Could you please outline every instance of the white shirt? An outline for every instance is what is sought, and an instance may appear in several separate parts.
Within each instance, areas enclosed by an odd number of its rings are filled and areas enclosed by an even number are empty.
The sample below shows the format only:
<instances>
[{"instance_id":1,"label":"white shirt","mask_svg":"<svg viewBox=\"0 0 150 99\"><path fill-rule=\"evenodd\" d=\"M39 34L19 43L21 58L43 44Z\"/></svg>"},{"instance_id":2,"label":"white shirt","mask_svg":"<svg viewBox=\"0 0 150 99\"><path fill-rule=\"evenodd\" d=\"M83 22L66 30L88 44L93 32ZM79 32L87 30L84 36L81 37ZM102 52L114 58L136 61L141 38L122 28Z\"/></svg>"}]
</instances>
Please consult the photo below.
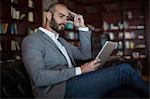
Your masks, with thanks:
<instances>
[{"instance_id":1,"label":"white shirt","mask_svg":"<svg viewBox=\"0 0 150 99\"><path fill-rule=\"evenodd\" d=\"M53 33L45 29L46 28L39 27L39 31L40 30L49 36L54 42L58 47L62 53L65 57L67 61L69 68L73 67L69 56L65 47L61 44L59 40L58 41L59 34ZM76 75L80 75L81 73L81 68L80 67L76 67L75 69L76 71ZM85 27L86 28L79 28L79 30L85 31L89 31L89 28Z\"/></svg>"}]
</instances>

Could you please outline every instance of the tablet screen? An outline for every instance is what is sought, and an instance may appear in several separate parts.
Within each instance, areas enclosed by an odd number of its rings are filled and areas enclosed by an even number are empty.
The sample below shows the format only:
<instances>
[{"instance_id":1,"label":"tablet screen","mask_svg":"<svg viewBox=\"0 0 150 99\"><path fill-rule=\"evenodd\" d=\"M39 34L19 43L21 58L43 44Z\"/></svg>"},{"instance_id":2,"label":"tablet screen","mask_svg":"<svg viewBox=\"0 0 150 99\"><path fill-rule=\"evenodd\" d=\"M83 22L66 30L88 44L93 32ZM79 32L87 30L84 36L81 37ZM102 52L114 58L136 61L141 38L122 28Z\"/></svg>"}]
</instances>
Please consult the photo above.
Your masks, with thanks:
<instances>
[{"instance_id":1,"label":"tablet screen","mask_svg":"<svg viewBox=\"0 0 150 99\"><path fill-rule=\"evenodd\" d=\"M99 58L101 61L101 66L105 65L104 64L108 59L110 55L117 46L117 43L115 42L110 41L106 41L104 45L96 57L97 60Z\"/></svg>"}]
</instances>

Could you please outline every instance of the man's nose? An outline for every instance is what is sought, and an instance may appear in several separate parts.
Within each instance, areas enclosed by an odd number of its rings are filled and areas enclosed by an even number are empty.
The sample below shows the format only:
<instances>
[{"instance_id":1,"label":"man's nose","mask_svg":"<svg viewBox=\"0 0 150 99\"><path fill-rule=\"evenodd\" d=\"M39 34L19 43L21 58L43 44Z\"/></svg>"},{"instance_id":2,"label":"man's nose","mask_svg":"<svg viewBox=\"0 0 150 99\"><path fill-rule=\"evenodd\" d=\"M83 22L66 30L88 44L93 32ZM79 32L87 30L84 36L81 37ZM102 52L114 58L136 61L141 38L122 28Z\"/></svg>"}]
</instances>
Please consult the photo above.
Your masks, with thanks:
<instances>
[{"instance_id":1,"label":"man's nose","mask_svg":"<svg viewBox=\"0 0 150 99\"><path fill-rule=\"evenodd\" d=\"M64 19L64 22L62 23L67 24L67 19Z\"/></svg>"}]
</instances>

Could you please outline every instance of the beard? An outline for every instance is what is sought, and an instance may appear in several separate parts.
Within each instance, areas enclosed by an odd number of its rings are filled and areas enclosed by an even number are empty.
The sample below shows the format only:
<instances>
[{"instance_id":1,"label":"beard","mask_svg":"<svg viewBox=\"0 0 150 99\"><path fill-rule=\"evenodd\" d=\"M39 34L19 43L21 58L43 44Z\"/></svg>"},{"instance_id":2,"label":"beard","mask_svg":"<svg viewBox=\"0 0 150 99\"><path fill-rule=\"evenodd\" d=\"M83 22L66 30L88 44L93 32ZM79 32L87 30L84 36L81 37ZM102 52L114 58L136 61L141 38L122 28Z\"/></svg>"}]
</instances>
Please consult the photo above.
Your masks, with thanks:
<instances>
[{"instance_id":1,"label":"beard","mask_svg":"<svg viewBox=\"0 0 150 99\"><path fill-rule=\"evenodd\" d=\"M52 18L52 19L50 23L50 29L51 27L54 31L59 32L60 32L64 31L65 27L65 24L62 23L58 24L57 23L53 17Z\"/></svg>"}]
</instances>

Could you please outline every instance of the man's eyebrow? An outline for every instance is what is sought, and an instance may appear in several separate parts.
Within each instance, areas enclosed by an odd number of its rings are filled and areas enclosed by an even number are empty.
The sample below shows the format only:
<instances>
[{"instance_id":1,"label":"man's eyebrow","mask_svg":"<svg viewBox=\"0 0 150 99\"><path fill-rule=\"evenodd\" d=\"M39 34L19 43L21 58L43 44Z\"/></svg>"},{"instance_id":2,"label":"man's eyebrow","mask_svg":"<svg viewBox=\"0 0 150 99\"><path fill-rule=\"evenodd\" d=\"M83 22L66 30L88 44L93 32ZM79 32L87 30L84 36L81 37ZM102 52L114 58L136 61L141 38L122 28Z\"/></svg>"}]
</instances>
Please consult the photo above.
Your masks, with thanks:
<instances>
[{"instance_id":1,"label":"man's eyebrow","mask_svg":"<svg viewBox=\"0 0 150 99\"><path fill-rule=\"evenodd\" d=\"M62 13L58 13L61 14L59 15L66 16L66 15ZM69 17L68 15L67 18Z\"/></svg>"},{"instance_id":2,"label":"man's eyebrow","mask_svg":"<svg viewBox=\"0 0 150 99\"><path fill-rule=\"evenodd\" d=\"M65 16L63 13L59 13L60 15Z\"/></svg>"}]
</instances>

